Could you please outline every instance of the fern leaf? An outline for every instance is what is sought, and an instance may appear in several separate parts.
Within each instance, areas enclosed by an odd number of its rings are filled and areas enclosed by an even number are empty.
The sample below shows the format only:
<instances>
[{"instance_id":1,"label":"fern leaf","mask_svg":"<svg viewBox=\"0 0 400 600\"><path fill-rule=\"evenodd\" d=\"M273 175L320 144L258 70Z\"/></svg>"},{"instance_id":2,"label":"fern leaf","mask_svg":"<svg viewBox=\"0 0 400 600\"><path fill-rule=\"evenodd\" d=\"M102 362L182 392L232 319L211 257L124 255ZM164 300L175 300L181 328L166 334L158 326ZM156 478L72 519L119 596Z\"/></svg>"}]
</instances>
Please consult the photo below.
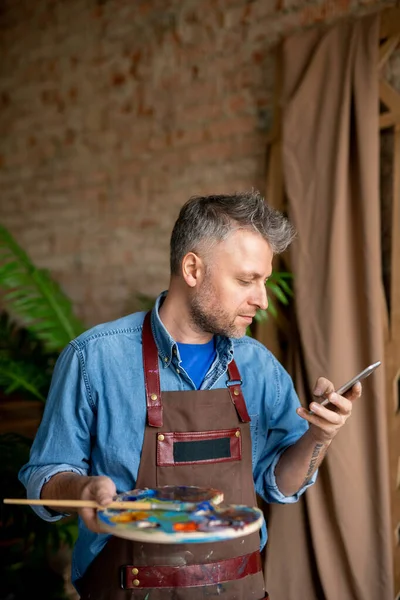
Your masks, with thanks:
<instances>
[{"instance_id":1,"label":"fern leaf","mask_svg":"<svg viewBox=\"0 0 400 600\"><path fill-rule=\"evenodd\" d=\"M287 305L288 305L288 301L287 297L283 291L281 289L278 284L272 282L269 286L270 291L271 291L282 304Z\"/></svg>"},{"instance_id":2,"label":"fern leaf","mask_svg":"<svg viewBox=\"0 0 400 600\"><path fill-rule=\"evenodd\" d=\"M5 292L3 300L7 311L24 327L33 333L44 344L45 350L49 352L60 351L74 338L84 331L84 326L73 313L72 303L53 279L47 270L36 268L27 255L4 226L0 225L0 286Z\"/></svg>"},{"instance_id":3,"label":"fern leaf","mask_svg":"<svg viewBox=\"0 0 400 600\"><path fill-rule=\"evenodd\" d=\"M23 392L30 396L45 402L44 387L48 384L48 379L41 369L32 363L14 359L8 356L6 352L0 352L0 387L6 395L10 394L16 391Z\"/></svg>"},{"instance_id":4,"label":"fern leaf","mask_svg":"<svg viewBox=\"0 0 400 600\"><path fill-rule=\"evenodd\" d=\"M290 287L285 279L281 279L280 281L279 279L279 285L286 294L287 296L292 297L293 297L293 291L291 287Z\"/></svg>"}]
</instances>

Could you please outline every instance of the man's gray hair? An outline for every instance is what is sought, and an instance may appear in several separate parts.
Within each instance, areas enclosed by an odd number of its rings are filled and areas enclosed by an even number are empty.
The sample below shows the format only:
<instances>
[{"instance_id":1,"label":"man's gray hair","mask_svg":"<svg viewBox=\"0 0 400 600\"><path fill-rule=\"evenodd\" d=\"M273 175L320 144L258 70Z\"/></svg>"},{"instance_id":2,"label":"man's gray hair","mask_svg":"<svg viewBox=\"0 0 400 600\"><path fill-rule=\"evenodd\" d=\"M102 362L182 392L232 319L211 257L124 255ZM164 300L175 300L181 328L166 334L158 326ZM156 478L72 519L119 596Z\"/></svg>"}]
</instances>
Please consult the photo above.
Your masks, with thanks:
<instances>
[{"instance_id":1,"label":"man's gray hair","mask_svg":"<svg viewBox=\"0 0 400 600\"><path fill-rule=\"evenodd\" d=\"M274 254L279 254L286 250L296 235L295 229L283 213L269 206L258 191L253 190L227 195L195 196L190 198L183 206L176 221L171 236L170 251L170 259L171 273L176 275L180 273L182 260L188 252L208 251L217 243L223 241L234 231L240 229L254 230L260 234L269 244Z\"/></svg>"}]
</instances>

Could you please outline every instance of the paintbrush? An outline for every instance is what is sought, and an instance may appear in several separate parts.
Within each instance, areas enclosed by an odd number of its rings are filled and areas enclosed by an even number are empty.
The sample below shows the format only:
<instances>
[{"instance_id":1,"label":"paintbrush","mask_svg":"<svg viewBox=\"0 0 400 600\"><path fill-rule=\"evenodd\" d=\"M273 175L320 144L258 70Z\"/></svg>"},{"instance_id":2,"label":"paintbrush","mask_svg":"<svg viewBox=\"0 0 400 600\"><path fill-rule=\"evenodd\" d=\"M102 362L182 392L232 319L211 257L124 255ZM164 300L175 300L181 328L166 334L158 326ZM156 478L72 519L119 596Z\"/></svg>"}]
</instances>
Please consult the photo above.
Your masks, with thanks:
<instances>
[{"instance_id":1,"label":"paintbrush","mask_svg":"<svg viewBox=\"0 0 400 600\"><path fill-rule=\"evenodd\" d=\"M184 511L192 511L204 508L205 504L209 505L209 509L213 507L212 501L193 503L177 501L161 501L157 502L151 501L115 501L103 506L94 501L86 500L52 500L30 499L6 498L2 500L4 504L23 505L30 505L72 508L93 508L98 510L113 509L147 510Z\"/></svg>"}]
</instances>

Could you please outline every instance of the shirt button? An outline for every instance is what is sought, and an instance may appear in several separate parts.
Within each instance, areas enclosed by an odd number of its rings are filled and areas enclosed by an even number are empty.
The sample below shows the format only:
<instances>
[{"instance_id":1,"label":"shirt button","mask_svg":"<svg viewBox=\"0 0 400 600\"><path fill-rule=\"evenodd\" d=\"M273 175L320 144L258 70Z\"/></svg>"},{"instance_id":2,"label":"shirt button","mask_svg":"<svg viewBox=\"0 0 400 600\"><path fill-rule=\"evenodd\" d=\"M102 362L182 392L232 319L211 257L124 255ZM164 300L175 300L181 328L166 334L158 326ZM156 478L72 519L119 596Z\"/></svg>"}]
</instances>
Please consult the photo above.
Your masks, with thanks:
<instances>
[{"instance_id":1,"label":"shirt button","mask_svg":"<svg viewBox=\"0 0 400 600\"><path fill-rule=\"evenodd\" d=\"M176 371L178 375L180 372L180 371L177 367Z\"/></svg>"},{"instance_id":2,"label":"shirt button","mask_svg":"<svg viewBox=\"0 0 400 600\"><path fill-rule=\"evenodd\" d=\"M174 346L173 351L174 355L178 354L177 353L177 351L175 347Z\"/></svg>"},{"instance_id":3,"label":"shirt button","mask_svg":"<svg viewBox=\"0 0 400 600\"><path fill-rule=\"evenodd\" d=\"M164 360L166 362L168 362L169 359L167 358L169 357L165 357Z\"/></svg>"}]
</instances>

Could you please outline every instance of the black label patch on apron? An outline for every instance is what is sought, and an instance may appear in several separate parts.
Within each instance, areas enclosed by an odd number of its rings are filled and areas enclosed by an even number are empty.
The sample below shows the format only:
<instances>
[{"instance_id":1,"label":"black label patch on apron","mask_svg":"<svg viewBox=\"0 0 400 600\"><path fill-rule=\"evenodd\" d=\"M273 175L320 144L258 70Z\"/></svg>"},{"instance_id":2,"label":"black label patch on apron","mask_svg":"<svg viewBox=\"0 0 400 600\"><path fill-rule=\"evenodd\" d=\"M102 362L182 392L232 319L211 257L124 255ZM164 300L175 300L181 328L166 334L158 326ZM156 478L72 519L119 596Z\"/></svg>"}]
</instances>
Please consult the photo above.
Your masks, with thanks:
<instances>
[{"instance_id":1,"label":"black label patch on apron","mask_svg":"<svg viewBox=\"0 0 400 600\"><path fill-rule=\"evenodd\" d=\"M163 466L183 465L192 464L206 464L220 462L236 461L241 460L242 453L241 434L239 427L234 429L200 432L189 432L181 433L173 432L157 433L157 466Z\"/></svg>"}]
</instances>

